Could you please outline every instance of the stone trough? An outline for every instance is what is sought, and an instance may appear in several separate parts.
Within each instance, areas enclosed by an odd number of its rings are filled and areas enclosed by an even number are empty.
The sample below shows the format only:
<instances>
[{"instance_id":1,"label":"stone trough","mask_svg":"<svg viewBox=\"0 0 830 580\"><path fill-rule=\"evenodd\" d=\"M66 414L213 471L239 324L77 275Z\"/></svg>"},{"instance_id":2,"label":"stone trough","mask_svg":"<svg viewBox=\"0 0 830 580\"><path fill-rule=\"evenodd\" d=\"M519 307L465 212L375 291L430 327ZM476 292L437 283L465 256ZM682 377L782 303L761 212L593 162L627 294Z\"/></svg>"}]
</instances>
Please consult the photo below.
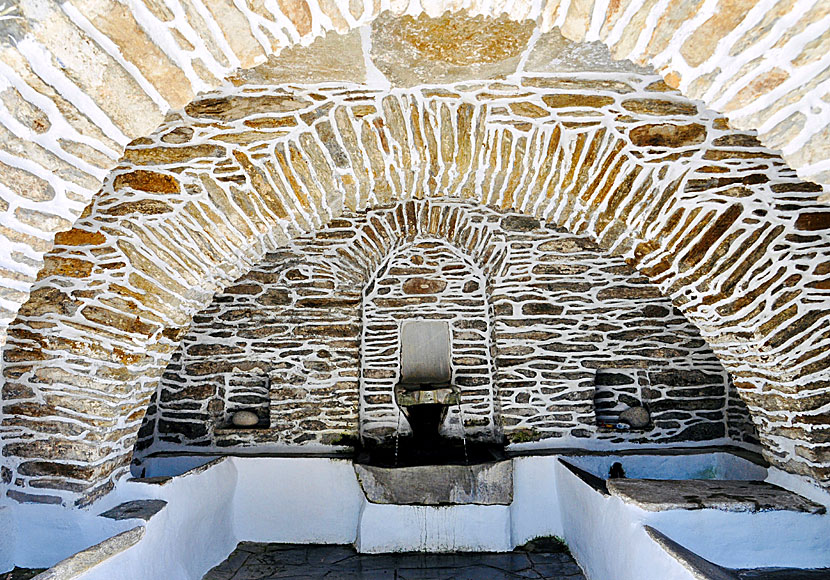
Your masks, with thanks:
<instances>
[{"instance_id":1,"label":"stone trough","mask_svg":"<svg viewBox=\"0 0 830 580\"><path fill-rule=\"evenodd\" d=\"M355 470L362 490L369 502L376 504L417 505L424 506L440 506L470 504L483 505L509 505L513 499L513 468L511 459L497 462L472 465L436 465L393 468L355 464Z\"/></svg>"}]
</instances>

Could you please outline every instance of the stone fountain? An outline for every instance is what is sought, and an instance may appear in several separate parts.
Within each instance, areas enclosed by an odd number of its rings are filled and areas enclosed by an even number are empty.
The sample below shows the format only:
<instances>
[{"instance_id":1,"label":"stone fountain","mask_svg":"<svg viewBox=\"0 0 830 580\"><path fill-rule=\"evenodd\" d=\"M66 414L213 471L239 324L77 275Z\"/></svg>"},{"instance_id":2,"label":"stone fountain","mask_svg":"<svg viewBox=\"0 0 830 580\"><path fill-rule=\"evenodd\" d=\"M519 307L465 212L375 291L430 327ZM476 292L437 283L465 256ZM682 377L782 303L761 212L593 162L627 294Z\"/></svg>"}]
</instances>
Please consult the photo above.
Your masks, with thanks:
<instances>
[{"instance_id":1,"label":"stone fountain","mask_svg":"<svg viewBox=\"0 0 830 580\"><path fill-rule=\"evenodd\" d=\"M414 441L426 450L435 445L439 445L441 437L440 430L450 406L460 405L460 396L459 389L451 384L451 346L449 324L444 321L410 321L401 326L401 379L395 388L395 401L410 424Z\"/></svg>"},{"instance_id":2,"label":"stone fountain","mask_svg":"<svg viewBox=\"0 0 830 580\"><path fill-rule=\"evenodd\" d=\"M411 435L402 437L399 426L393 444L366 450L358 456L355 469L367 502L362 511L358 547L361 552L385 551L397 549L442 551L465 548L456 541L459 537L469 537L469 527L484 514L498 523L504 517L513 498L512 462L504 457L502 445L467 442L464 430L460 388L452 384L450 325L443 321L408 321L401 326L401 379L394 389L395 401L412 429ZM449 438L443 432L448 410L455 406L459 408L462 438ZM468 510L474 506L491 511L479 512L471 521ZM502 545L493 545L492 549L502 549Z\"/></svg>"}]
</instances>

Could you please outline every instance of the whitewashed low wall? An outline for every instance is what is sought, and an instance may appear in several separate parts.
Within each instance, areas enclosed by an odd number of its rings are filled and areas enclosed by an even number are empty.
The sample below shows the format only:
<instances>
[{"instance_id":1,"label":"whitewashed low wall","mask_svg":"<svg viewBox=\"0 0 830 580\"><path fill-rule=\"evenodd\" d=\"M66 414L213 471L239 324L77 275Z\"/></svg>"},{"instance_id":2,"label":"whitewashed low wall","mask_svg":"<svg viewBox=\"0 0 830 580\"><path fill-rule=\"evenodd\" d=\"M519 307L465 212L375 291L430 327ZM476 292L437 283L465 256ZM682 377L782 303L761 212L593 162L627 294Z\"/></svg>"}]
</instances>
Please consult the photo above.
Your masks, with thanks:
<instances>
[{"instance_id":1,"label":"whitewashed low wall","mask_svg":"<svg viewBox=\"0 0 830 580\"><path fill-rule=\"evenodd\" d=\"M510 507L502 505L472 505L428 506L373 504L366 501L362 508L356 544L357 550L362 553L380 553L406 551L442 552L462 552L477 551L504 552L512 549Z\"/></svg>"},{"instance_id":2,"label":"whitewashed low wall","mask_svg":"<svg viewBox=\"0 0 830 580\"><path fill-rule=\"evenodd\" d=\"M567 504L561 505L558 490L559 483L556 470L558 463L555 456L530 456L528 457L518 457L513 460L514 498L510 508L511 512L512 540L514 546L521 545L536 537L545 536L565 537L565 531L563 526L562 507L567 508Z\"/></svg>"},{"instance_id":3,"label":"whitewashed low wall","mask_svg":"<svg viewBox=\"0 0 830 580\"><path fill-rule=\"evenodd\" d=\"M765 480L768 474L767 468L730 453L724 452L713 452L676 455L641 454L633 455L587 455L567 458L568 462L602 478L607 478L611 466L616 462L621 462L627 478L646 479L666 479L670 480L691 479L736 480Z\"/></svg>"},{"instance_id":4,"label":"whitewashed low wall","mask_svg":"<svg viewBox=\"0 0 830 580\"><path fill-rule=\"evenodd\" d=\"M246 458L236 457L232 459L240 473L234 497L234 532L240 540L265 542L349 544L355 541L360 510L364 498L353 469L351 461L319 458Z\"/></svg>"},{"instance_id":5,"label":"whitewashed low wall","mask_svg":"<svg viewBox=\"0 0 830 580\"><path fill-rule=\"evenodd\" d=\"M0 529L4 530L4 533L0 534L0 570L5 570L13 568L14 564L15 548L15 538L18 536L11 506L6 506L0 505Z\"/></svg>"},{"instance_id":6,"label":"whitewashed low wall","mask_svg":"<svg viewBox=\"0 0 830 580\"><path fill-rule=\"evenodd\" d=\"M647 535L644 525L650 526L707 560L728 568L779 567L821 568L830 566L830 516L788 511L774 511L751 513L722 511L711 509L649 512L612 496L605 496L596 491L559 463L555 468L564 529L564 536L573 554L585 572L588 580L641 580L645 578L658 578L662 580L694 580L695 576L678 562ZM768 480L798 493L807 491L799 488L800 479L788 474L784 479L773 474ZM682 459L695 459L687 466L692 472L708 461L706 457L690 456ZM827 505L828 495L815 488L811 498ZM591 465L593 457L567 459L584 467ZM740 474L749 468L739 460L730 466ZM603 459L592 467L606 468ZM711 457L713 466L724 460ZM658 468L663 459L656 458ZM623 456L624 462L632 457Z\"/></svg>"},{"instance_id":7,"label":"whitewashed low wall","mask_svg":"<svg viewBox=\"0 0 830 580\"><path fill-rule=\"evenodd\" d=\"M163 579L200 580L206 571L220 562L236 547L238 540L234 533L233 502L237 485L238 472L235 461L229 458L218 462L205 469L197 469L160 486L128 482L122 482L126 488L131 488L135 495L168 501L167 505L147 522L145 535L136 545L100 564L78 578L85 580L140 580ZM136 520L125 520L134 525Z\"/></svg>"},{"instance_id":8,"label":"whitewashed low wall","mask_svg":"<svg viewBox=\"0 0 830 580\"><path fill-rule=\"evenodd\" d=\"M691 573L648 537L643 526L645 512L626 504L616 497L601 495L559 463L555 468L564 528L564 537L574 557L582 568L588 580L641 580L645 579L676 580L695 580Z\"/></svg>"},{"instance_id":9,"label":"whitewashed low wall","mask_svg":"<svg viewBox=\"0 0 830 580\"><path fill-rule=\"evenodd\" d=\"M0 509L0 571L8 570L15 566L36 568L50 566L75 553L135 526L135 521L117 521L97 517L98 513L111 507L111 502L121 503L114 492L94 508L94 512L41 504L8 504Z\"/></svg>"},{"instance_id":10,"label":"whitewashed low wall","mask_svg":"<svg viewBox=\"0 0 830 580\"><path fill-rule=\"evenodd\" d=\"M138 542L76 577L83 580L154 580L161 578L200 580L208 570L226 558L239 541L355 544L360 551L447 550L509 550L537 536L563 536L589 580L693 579L693 575L647 535L643 525L649 525L713 562L726 566L830 566L830 517L787 512L735 513L712 510L648 512L596 491L559 463L557 455L514 458L514 500L510 506L484 506L422 507L369 504L365 499L350 461L324 458L229 457L195 469L161 485L122 480L113 493L89 510L67 510L55 506L11 505L0 507L0 525L10 534L0 534L0 569L46 566L143 522L134 519L114 521L96 515L123 501L135 499L163 499L167 505L146 523L145 533ZM169 459L167 467L176 467L176 461Z\"/></svg>"},{"instance_id":11,"label":"whitewashed low wall","mask_svg":"<svg viewBox=\"0 0 830 580\"><path fill-rule=\"evenodd\" d=\"M752 513L739 513L714 510L698 510L682 512L673 510L648 514L647 524L657 529L673 540L706 559L726 567L735 568L776 567L830 568L830 517L791 511L775 511Z\"/></svg>"}]
</instances>

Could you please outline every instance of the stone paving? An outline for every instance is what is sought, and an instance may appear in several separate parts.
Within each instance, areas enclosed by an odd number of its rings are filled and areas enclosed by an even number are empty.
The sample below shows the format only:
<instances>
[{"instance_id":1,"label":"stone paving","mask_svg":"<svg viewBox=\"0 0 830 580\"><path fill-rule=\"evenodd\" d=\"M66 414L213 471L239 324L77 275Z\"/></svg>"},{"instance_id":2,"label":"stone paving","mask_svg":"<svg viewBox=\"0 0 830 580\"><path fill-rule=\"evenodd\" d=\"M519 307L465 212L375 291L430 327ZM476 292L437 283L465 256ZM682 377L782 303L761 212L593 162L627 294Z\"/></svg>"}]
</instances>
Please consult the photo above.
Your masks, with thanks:
<instances>
[{"instance_id":1,"label":"stone paving","mask_svg":"<svg viewBox=\"0 0 830 580\"><path fill-rule=\"evenodd\" d=\"M558 580L586 580L581 570L567 551L516 551L508 553L474 553L432 554L414 553L369 555L357 554L352 546L277 544L241 542L228 558L205 575L203 580L319 580L493 580L526 578Z\"/></svg>"},{"instance_id":2,"label":"stone paving","mask_svg":"<svg viewBox=\"0 0 830 580\"><path fill-rule=\"evenodd\" d=\"M4 573L0 573L0 580L30 580L47 569L41 568L36 569L30 568L22 568L16 567L12 570Z\"/></svg>"}]
</instances>

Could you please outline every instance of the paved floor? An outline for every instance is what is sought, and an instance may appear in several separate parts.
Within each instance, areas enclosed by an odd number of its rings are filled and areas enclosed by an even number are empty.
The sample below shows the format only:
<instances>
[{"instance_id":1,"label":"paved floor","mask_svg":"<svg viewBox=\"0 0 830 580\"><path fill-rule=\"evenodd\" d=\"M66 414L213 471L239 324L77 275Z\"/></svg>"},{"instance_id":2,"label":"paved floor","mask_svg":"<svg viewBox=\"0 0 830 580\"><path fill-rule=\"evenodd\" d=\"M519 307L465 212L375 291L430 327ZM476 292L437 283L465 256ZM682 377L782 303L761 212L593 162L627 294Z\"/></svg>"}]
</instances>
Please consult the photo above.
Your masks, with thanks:
<instances>
[{"instance_id":1,"label":"paved floor","mask_svg":"<svg viewBox=\"0 0 830 580\"><path fill-rule=\"evenodd\" d=\"M415 553L401 554L358 555L351 546L268 544L243 542L231 553L230 557L206 574L202 580L341 580L493 580L527 578L557 580L585 580L581 571L568 552L542 551L499 553L426 554Z\"/></svg>"},{"instance_id":2,"label":"paved floor","mask_svg":"<svg viewBox=\"0 0 830 580\"><path fill-rule=\"evenodd\" d=\"M38 569L22 568L15 567L13 570L4 573L0 573L0 580L29 580L40 573L45 571L46 569L42 568Z\"/></svg>"}]
</instances>

